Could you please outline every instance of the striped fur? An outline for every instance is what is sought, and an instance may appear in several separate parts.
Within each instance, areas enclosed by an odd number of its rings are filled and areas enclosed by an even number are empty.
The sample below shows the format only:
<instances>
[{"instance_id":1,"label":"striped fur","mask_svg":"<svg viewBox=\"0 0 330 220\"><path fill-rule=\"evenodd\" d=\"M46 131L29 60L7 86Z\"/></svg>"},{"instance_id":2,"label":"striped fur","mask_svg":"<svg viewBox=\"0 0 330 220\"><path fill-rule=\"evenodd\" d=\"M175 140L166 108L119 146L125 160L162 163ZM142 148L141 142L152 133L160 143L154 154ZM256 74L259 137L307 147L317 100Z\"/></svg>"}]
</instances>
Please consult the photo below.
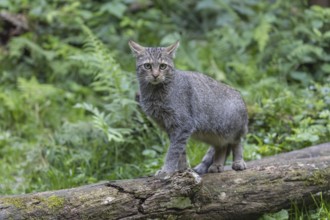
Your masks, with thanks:
<instances>
[{"instance_id":1,"label":"striped fur","mask_svg":"<svg viewBox=\"0 0 330 220\"><path fill-rule=\"evenodd\" d=\"M140 95L139 102L145 113L156 121L158 125L166 131L170 139L171 144L167 153L164 165L157 175L162 177L187 168L186 153L185 147L188 139L191 137L212 145L204 157L201 163L193 169L200 174L208 172L222 172L226 158L231 150L233 153L233 169L238 170L247 169L243 157L243 150L240 143L242 137L246 134L248 120L246 108L245 104L239 92L224 84L218 82L207 76L200 73L177 70L174 65L174 58L176 50L179 45L179 41L168 47L144 47L130 40L129 45L136 58L136 71L139 84Z\"/></svg>"}]
</instances>

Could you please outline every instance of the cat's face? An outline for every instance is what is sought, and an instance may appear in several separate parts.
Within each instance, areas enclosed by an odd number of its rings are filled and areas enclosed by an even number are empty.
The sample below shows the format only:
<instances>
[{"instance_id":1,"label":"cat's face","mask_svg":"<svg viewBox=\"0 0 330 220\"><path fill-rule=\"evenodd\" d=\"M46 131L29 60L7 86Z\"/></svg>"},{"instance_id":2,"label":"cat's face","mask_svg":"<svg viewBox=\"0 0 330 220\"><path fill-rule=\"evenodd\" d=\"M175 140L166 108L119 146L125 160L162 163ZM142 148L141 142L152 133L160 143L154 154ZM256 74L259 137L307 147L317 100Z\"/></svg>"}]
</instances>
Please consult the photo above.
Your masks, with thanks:
<instances>
[{"instance_id":1,"label":"cat's face","mask_svg":"<svg viewBox=\"0 0 330 220\"><path fill-rule=\"evenodd\" d=\"M174 73L174 65L173 60L175 53L175 51L179 45L179 41L168 47L144 47L132 41L129 41L129 45L134 54L136 58L137 75L139 79L149 84L155 85L168 82L172 77Z\"/></svg>"}]
</instances>

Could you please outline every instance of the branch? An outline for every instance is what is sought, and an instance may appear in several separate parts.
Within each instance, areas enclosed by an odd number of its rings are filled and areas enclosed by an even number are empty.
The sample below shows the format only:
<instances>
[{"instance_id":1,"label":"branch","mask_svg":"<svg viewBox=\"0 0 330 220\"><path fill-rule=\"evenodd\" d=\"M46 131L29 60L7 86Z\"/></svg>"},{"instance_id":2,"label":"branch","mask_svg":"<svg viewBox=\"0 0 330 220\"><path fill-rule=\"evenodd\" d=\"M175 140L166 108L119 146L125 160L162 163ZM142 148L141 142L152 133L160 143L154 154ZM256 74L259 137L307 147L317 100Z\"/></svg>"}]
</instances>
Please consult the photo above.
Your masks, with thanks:
<instances>
[{"instance_id":1,"label":"branch","mask_svg":"<svg viewBox=\"0 0 330 220\"><path fill-rule=\"evenodd\" d=\"M22 14L12 14L8 12L2 11L4 12L0 12L0 21L3 20L11 24L15 27L15 32L14 30L13 35L17 35L23 32L26 32L29 28L28 22L26 16Z\"/></svg>"},{"instance_id":2,"label":"branch","mask_svg":"<svg viewBox=\"0 0 330 220\"><path fill-rule=\"evenodd\" d=\"M70 189L13 196L0 197L0 219L101 219L141 219L152 218L209 219L254 219L264 213L277 211L289 207L293 201L312 201L311 195L318 195L323 192L323 198L330 198L330 143L324 144L267 158L261 160L249 162L247 170L239 172L233 171L226 171L220 174L206 174L202 178L190 171L175 174L170 179L160 180L152 177L128 180L112 181Z\"/></svg>"}]
</instances>

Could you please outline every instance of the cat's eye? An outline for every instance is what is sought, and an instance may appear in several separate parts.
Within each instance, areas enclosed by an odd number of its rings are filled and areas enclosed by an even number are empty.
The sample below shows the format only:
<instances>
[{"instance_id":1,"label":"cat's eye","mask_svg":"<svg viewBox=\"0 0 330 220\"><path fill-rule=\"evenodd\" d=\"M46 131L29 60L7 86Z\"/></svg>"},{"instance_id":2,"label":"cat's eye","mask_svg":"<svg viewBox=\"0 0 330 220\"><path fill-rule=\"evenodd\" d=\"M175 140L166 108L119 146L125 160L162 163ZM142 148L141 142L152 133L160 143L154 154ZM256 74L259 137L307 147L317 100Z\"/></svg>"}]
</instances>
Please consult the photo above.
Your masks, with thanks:
<instances>
[{"instance_id":1,"label":"cat's eye","mask_svg":"<svg viewBox=\"0 0 330 220\"><path fill-rule=\"evenodd\" d=\"M167 67L167 65L165 64L160 64L159 68L162 70L165 70Z\"/></svg>"},{"instance_id":2,"label":"cat's eye","mask_svg":"<svg viewBox=\"0 0 330 220\"><path fill-rule=\"evenodd\" d=\"M149 69L153 68L152 67L150 63L145 63L144 66L144 68L149 70Z\"/></svg>"}]
</instances>

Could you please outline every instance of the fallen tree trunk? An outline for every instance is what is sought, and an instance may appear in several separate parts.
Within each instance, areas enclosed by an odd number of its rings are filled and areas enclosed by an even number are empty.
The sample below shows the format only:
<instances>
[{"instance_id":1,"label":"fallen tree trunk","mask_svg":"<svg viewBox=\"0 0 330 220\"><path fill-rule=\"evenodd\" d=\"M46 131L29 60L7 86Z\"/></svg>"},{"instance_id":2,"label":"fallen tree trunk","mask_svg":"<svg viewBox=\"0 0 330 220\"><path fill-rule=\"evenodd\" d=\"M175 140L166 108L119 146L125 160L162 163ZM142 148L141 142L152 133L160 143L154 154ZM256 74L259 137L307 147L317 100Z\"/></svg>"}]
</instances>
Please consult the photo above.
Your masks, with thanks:
<instances>
[{"instance_id":1,"label":"fallen tree trunk","mask_svg":"<svg viewBox=\"0 0 330 220\"><path fill-rule=\"evenodd\" d=\"M330 143L320 145L255 161L249 162L247 170L239 172L233 171L226 171L220 174L207 174L201 177L192 172L177 173L167 180L161 180L151 177L128 180L112 181L70 189L13 196L0 197L0 219L148 219L158 218L163 219L254 219L264 213L277 211L289 207L293 201L311 201L313 196L323 193L323 198L330 198Z\"/></svg>"}]
</instances>

